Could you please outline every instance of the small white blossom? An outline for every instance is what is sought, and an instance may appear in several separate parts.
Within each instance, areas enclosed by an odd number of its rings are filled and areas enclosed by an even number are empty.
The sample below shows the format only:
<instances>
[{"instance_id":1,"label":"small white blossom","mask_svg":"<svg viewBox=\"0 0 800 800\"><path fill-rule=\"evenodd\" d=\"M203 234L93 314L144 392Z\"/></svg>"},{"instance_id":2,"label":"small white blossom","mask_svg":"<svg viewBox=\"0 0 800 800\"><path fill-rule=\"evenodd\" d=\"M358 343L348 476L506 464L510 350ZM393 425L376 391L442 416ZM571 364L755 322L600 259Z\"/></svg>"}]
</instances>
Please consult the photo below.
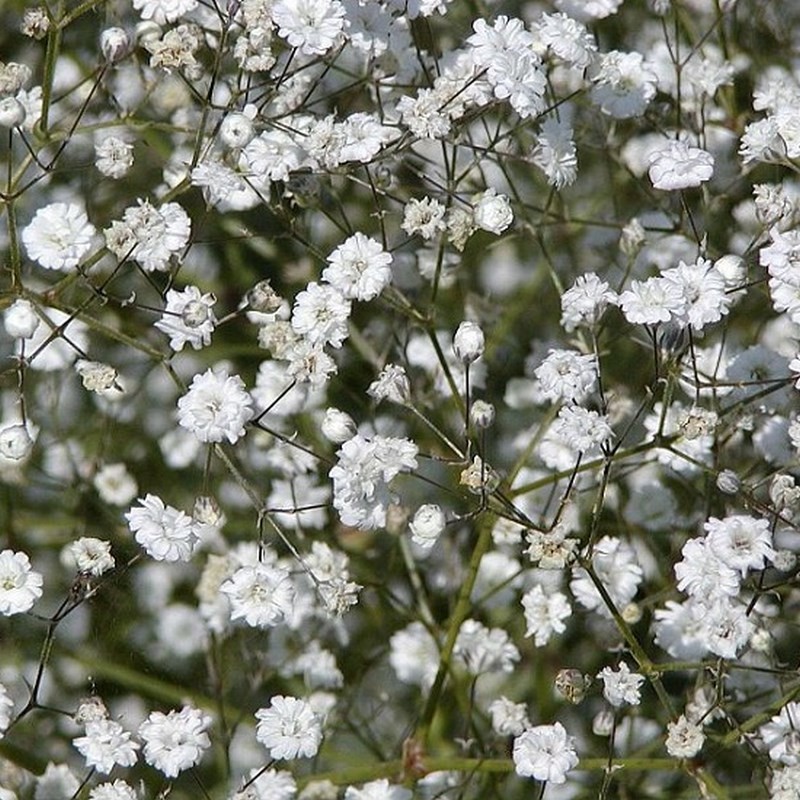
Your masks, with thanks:
<instances>
[{"instance_id":1,"label":"small white blossom","mask_svg":"<svg viewBox=\"0 0 800 800\"><path fill-rule=\"evenodd\" d=\"M193 519L185 513L165 504L159 497L148 493L145 498L138 500L139 506L132 507L125 516L137 542L142 545L151 557L160 561L188 561L191 557L198 538Z\"/></svg>"},{"instance_id":2,"label":"small white blossom","mask_svg":"<svg viewBox=\"0 0 800 800\"><path fill-rule=\"evenodd\" d=\"M641 702L640 689L645 679L643 675L636 673L632 673L626 662L621 662L617 671L607 666L597 676L603 683L603 693L606 700L614 707L619 707L625 704L632 705L637 705Z\"/></svg>"},{"instance_id":3,"label":"small white blossom","mask_svg":"<svg viewBox=\"0 0 800 800\"><path fill-rule=\"evenodd\" d=\"M211 743L207 731L212 721L209 715L195 708L185 706L179 711L172 710L167 714L160 712L152 712L140 726L138 732L144 744L144 756L147 763L159 770L168 778L174 778L181 772L197 765Z\"/></svg>"},{"instance_id":4,"label":"small white blossom","mask_svg":"<svg viewBox=\"0 0 800 800\"><path fill-rule=\"evenodd\" d=\"M67 270L78 265L85 254L90 250L96 230L79 204L57 202L39 209L30 224L22 230L22 241L29 257L47 269L58 270Z\"/></svg>"},{"instance_id":5,"label":"small white blossom","mask_svg":"<svg viewBox=\"0 0 800 800\"><path fill-rule=\"evenodd\" d=\"M649 161L649 175L654 188L668 191L696 187L709 180L714 174L714 158L710 153L699 148L691 147L683 141L671 141L666 147L651 154Z\"/></svg>"},{"instance_id":6,"label":"small white blossom","mask_svg":"<svg viewBox=\"0 0 800 800\"><path fill-rule=\"evenodd\" d=\"M322 741L322 732L321 721L306 700L293 697L280 695L272 698L269 706L258 710L255 715L258 721L256 729L256 738L270 752L270 758L292 760L300 757L310 758L316 755Z\"/></svg>"},{"instance_id":7,"label":"small white blossom","mask_svg":"<svg viewBox=\"0 0 800 800\"><path fill-rule=\"evenodd\" d=\"M32 568L27 554L7 549L0 552L0 613L4 616L10 616L29 611L35 603L43 594L43 576Z\"/></svg>"},{"instance_id":8,"label":"small white blossom","mask_svg":"<svg viewBox=\"0 0 800 800\"><path fill-rule=\"evenodd\" d=\"M533 636L535 645L539 647L546 645L554 634L563 633L566 629L565 621L571 616L572 611L568 598L560 592L551 592L545 593L541 585L536 585L522 596L522 604L527 627L525 637Z\"/></svg>"},{"instance_id":9,"label":"small white blossom","mask_svg":"<svg viewBox=\"0 0 800 800\"><path fill-rule=\"evenodd\" d=\"M514 740L512 755L516 773L521 776L556 784L565 783L567 772L577 766L579 760L576 752L574 737L568 735L562 724L558 722L552 725L542 725L527 729Z\"/></svg>"}]
</instances>

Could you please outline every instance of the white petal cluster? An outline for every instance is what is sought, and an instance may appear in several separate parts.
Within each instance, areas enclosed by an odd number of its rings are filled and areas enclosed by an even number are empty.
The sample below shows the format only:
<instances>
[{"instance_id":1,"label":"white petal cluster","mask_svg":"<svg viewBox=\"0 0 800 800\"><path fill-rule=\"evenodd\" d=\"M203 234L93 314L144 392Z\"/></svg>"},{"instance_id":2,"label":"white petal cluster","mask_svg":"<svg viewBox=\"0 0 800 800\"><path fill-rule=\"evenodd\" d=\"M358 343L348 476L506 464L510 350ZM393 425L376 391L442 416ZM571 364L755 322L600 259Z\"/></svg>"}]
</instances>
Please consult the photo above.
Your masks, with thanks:
<instances>
[{"instance_id":1,"label":"white petal cluster","mask_svg":"<svg viewBox=\"0 0 800 800\"><path fill-rule=\"evenodd\" d=\"M207 731L212 721L210 716L198 709L185 705L180 711L173 710L166 714L157 711L151 713L138 729L139 736L144 743L144 757L146 762L157 769L169 778L174 778L181 772L197 765L211 744Z\"/></svg>"},{"instance_id":2,"label":"white petal cluster","mask_svg":"<svg viewBox=\"0 0 800 800\"><path fill-rule=\"evenodd\" d=\"M47 269L63 271L76 267L91 248L96 229L89 221L85 210L76 203L55 202L39 209L29 224L22 230L22 240L29 257Z\"/></svg>"},{"instance_id":3,"label":"white petal cluster","mask_svg":"<svg viewBox=\"0 0 800 800\"><path fill-rule=\"evenodd\" d=\"M188 561L191 557L198 541L198 537L194 520L183 512L165 504L158 496L147 493L146 497L137 501L139 505L131 508L125 515L129 527L138 543L144 547L149 556L159 561Z\"/></svg>"},{"instance_id":4,"label":"white petal cluster","mask_svg":"<svg viewBox=\"0 0 800 800\"><path fill-rule=\"evenodd\" d=\"M0 613L4 616L10 616L26 612L30 610L43 593L43 576L38 572L32 569L29 557L24 552L17 552L7 549L0 552Z\"/></svg>"},{"instance_id":5,"label":"white petal cluster","mask_svg":"<svg viewBox=\"0 0 800 800\"><path fill-rule=\"evenodd\" d=\"M516 773L521 776L556 784L564 783L568 772L577 766L579 760L576 752L574 737L570 736L561 723L557 722L552 725L542 725L527 729L514 740L512 755Z\"/></svg>"},{"instance_id":6,"label":"white petal cluster","mask_svg":"<svg viewBox=\"0 0 800 800\"><path fill-rule=\"evenodd\" d=\"M272 698L268 707L259 709L255 715L258 721L256 729L256 738L269 752L271 758L291 760L298 758L310 758L316 755L322 742L322 727L320 718L312 709L308 701L296 697L279 695Z\"/></svg>"}]
</instances>

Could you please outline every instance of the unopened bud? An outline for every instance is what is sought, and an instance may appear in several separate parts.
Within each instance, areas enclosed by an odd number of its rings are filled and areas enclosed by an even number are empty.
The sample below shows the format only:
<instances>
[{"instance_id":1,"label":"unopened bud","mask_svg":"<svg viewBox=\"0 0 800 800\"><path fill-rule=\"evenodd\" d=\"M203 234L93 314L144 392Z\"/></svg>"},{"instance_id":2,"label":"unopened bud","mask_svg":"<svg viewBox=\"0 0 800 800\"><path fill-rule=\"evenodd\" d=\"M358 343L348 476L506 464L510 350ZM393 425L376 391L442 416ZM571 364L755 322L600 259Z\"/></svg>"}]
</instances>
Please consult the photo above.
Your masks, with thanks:
<instances>
[{"instance_id":1,"label":"unopened bud","mask_svg":"<svg viewBox=\"0 0 800 800\"><path fill-rule=\"evenodd\" d=\"M283 300L272 287L269 280L262 280L250 289L246 296L247 303L250 310L261 313L273 313L279 309Z\"/></svg>"},{"instance_id":2,"label":"unopened bud","mask_svg":"<svg viewBox=\"0 0 800 800\"><path fill-rule=\"evenodd\" d=\"M583 673L577 669L570 668L560 670L557 674L555 680L555 688L567 701L573 704L579 704L583 699L592 681L591 677Z\"/></svg>"},{"instance_id":3,"label":"unopened bud","mask_svg":"<svg viewBox=\"0 0 800 800\"><path fill-rule=\"evenodd\" d=\"M103 30L100 36L100 45L101 51L107 62L112 63L116 63L126 56L129 51L131 43L129 35L123 28L117 27L112 27ZM160 28L157 33L160 35Z\"/></svg>"},{"instance_id":4,"label":"unopened bud","mask_svg":"<svg viewBox=\"0 0 800 800\"><path fill-rule=\"evenodd\" d=\"M335 444L340 444L345 442L352 438L357 432L357 427L351 416L345 412L332 407L326 410L321 426L321 430L326 439Z\"/></svg>"},{"instance_id":5,"label":"unopened bud","mask_svg":"<svg viewBox=\"0 0 800 800\"><path fill-rule=\"evenodd\" d=\"M466 321L461 323L455 333L453 340L453 349L456 356L459 360L466 364L473 362L482 356L485 348L485 341L483 332L477 323Z\"/></svg>"},{"instance_id":6,"label":"unopened bud","mask_svg":"<svg viewBox=\"0 0 800 800\"><path fill-rule=\"evenodd\" d=\"M731 470L728 469L721 471L717 477L716 484L718 489L725 494L734 495L738 493L741 487L741 483L736 473Z\"/></svg>"},{"instance_id":7,"label":"unopened bud","mask_svg":"<svg viewBox=\"0 0 800 800\"><path fill-rule=\"evenodd\" d=\"M492 404L481 400L475 400L470 410L470 417L473 425L479 429L484 429L489 427L493 424L495 417L495 409Z\"/></svg>"}]
</instances>

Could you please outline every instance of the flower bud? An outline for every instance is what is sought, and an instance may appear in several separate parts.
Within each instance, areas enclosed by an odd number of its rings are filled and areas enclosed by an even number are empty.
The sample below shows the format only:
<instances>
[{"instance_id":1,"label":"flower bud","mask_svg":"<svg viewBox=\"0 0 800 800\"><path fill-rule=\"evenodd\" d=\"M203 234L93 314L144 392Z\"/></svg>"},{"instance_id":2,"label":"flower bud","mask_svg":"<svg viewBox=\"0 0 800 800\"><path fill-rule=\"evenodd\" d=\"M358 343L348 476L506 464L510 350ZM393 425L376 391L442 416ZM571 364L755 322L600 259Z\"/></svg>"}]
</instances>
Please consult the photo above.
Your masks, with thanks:
<instances>
[{"instance_id":1,"label":"flower bud","mask_svg":"<svg viewBox=\"0 0 800 800\"><path fill-rule=\"evenodd\" d=\"M4 325L7 332L13 339L27 339L32 337L39 325L40 321L33 306L28 300L22 299L17 299L6 311L4 315Z\"/></svg>"},{"instance_id":2,"label":"flower bud","mask_svg":"<svg viewBox=\"0 0 800 800\"><path fill-rule=\"evenodd\" d=\"M210 496L205 495L197 497L194 503L192 515L193 519L202 525L207 525L215 528L219 528L224 524L225 516L216 500Z\"/></svg>"},{"instance_id":3,"label":"flower bud","mask_svg":"<svg viewBox=\"0 0 800 800\"><path fill-rule=\"evenodd\" d=\"M116 63L126 56L130 48L131 43L129 35L123 28L117 27L111 27L102 31L100 37L100 47L104 57L108 63ZM140 34L137 28L137 36Z\"/></svg>"},{"instance_id":4,"label":"flower bud","mask_svg":"<svg viewBox=\"0 0 800 800\"><path fill-rule=\"evenodd\" d=\"M200 300L190 300L185 306L181 314L182 321L188 328L198 328L207 322L213 315L210 307L208 303ZM217 299L212 296L211 304L215 303Z\"/></svg>"},{"instance_id":5,"label":"flower bud","mask_svg":"<svg viewBox=\"0 0 800 800\"><path fill-rule=\"evenodd\" d=\"M7 97L0 100L0 127L9 128L16 128L23 124L26 117L26 112L24 107L21 102L14 97Z\"/></svg>"},{"instance_id":6,"label":"flower bud","mask_svg":"<svg viewBox=\"0 0 800 800\"><path fill-rule=\"evenodd\" d=\"M492 404L482 400L476 400L472 405L470 412L471 423L478 429L484 429L489 427L493 424L495 417L495 408Z\"/></svg>"},{"instance_id":7,"label":"flower bud","mask_svg":"<svg viewBox=\"0 0 800 800\"><path fill-rule=\"evenodd\" d=\"M231 112L223 120L220 127L220 139L226 147L233 149L240 149L246 146L253 138L255 134L255 129L252 120L243 113L239 112Z\"/></svg>"},{"instance_id":8,"label":"flower bud","mask_svg":"<svg viewBox=\"0 0 800 800\"><path fill-rule=\"evenodd\" d=\"M611 735L614 727L614 713L608 709L604 709L594 716L592 723L592 731L595 735L607 737Z\"/></svg>"},{"instance_id":9,"label":"flower bud","mask_svg":"<svg viewBox=\"0 0 800 800\"><path fill-rule=\"evenodd\" d=\"M340 444L345 442L352 438L357 432L356 424L350 415L336 408L331 407L326 410L321 426L321 430L326 439L335 444Z\"/></svg>"},{"instance_id":10,"label":"flower bud","mask_svg":"<svg viewBox=\"0 0 800 800\"><path fill-rule=\"evenodd\" d=\"M732 254L728 254L716 260L713 266L722 276L727 289L738 287L745 283L746 279L747 268L744 259L739 256Z\"/></svg>"},{"instance_id":11,"label":"flower bud","mask_svg":"<svg viewBox=\"0 0 800 800\"><path fill-rule=\"evenodd\" d=\"M0 456L12 461L21 461L29 455L33 447L34 443L25 426L21 424L16 424L5 427L0 431Z\"/></svg>"},{"instance_id":12,"label":"flower bud","mask_svg":"<svg viewBox=\"0 0 800 800\"><path fill-rule=\"evenodd\" d=\"M488 189L478 197L473 214L474 224L481 229L495 234L499 234L508 228L513 220L513 213L507 196L500 194L498 195L494 189Z\"/></svg>"},{"instance_id":13,"label":"flower bud","mask_svg":"<svg viewBox=\"0 0 800 800\"><path fill-rule=\"evenodd\" d=\"M279 309L283 300L272 287L269 280L261 280L247 292L246 299L249 309L261 313L273 313Z\"/></svg>"},{"instance_id":14,"label":"flower bud","mask_svg":"<svg viewBox=\"0 0 800 800\"><path fill-rule=\"evenodd\" d=\"M445 528L446 521L444 513L438 504L426 504L419 507L409 525L412 535L412 542L425 549L431 548Z\"/></svg>"},{"instance_id":15,"label":"flower bud","mask_svg":"<svg viewBox=\"0 0 800 800\"><path fill-rule=\"evenodd\" d=\"M592 681L591 676L583 674L580 670L571 668L559 670L556 676L555 681L555 689L567 700L573 704L579 704L583 699Z\"/></svg>"},{"instance_id":16,"label":"flower bud","mask_svg":"<svg viewBox=\"0 0 800 800\"><path fill-rule=\"evenodd\" d=\"M718 489L725 494L734 495L741 489L741 483L736 473L731 470L727 469L722 471L721 471L717 477L716 484Z\"/></svg>"},{"instance_id":17,"label":"flower bud","mask_svg":"<svg viewBox=\"0 0 800 800\"><path fill-rule=\"evenodd\" d=\"M466 364L470 363L480 358L484 351L485 347L485 342L484 335L480 327L474 322L466 321L461 323L455 333L453 340L453 349L456 356L459 360Z\"/></svg>"}]
</instances>

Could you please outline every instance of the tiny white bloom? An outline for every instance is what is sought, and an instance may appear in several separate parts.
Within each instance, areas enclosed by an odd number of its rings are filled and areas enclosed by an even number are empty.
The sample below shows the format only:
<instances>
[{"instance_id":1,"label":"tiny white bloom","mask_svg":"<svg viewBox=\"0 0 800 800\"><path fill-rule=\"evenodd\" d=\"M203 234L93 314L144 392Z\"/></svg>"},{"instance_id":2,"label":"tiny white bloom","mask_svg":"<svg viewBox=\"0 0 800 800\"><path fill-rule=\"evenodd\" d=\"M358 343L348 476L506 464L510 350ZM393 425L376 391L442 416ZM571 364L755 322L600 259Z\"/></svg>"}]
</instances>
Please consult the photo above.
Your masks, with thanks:
<instances>
[{"instance_id":1,"label":"tiny white bloom","mask_svg":"<svg viewBox=\"0 0 800 800\"><path fill-rule=\"evenodd\" d=\"M77 266L91 247L96 230L90 222L83 208L75 203L56 202L39 209L31 222L22 232L22 240L29 257L47 269L64 270Z\"/></svg>"},{"instance_id":2,"label":"tiny white bloom","mask_svg":"<svg viewBox=\"0 0 800 800\"><path fill-rule=\"evenodd\" d=\"M306 700L288 696L274 696L271 701L269 707L259 709L255 715L258 721L256 729L256 739L266 747L272 759L284 759L291 760L300 757L311 758L317 754L322 740L321 720Z\"/></svg>"},{"instance_id":3,"label":"tiny white bloom","mask_svg":"<svg viewBox=\"0 0 800 800\"><path fill-rule=\"evenodd\" d=\"M542 725L527 729L514 740L512 756L517 774L526 777L532 777L538 780L558 784L565 782L567 772L577 766L579 760L576 752L574 737L568 735L562 724L558 722L552 725Z\"/></svg>"}]
</instances>

